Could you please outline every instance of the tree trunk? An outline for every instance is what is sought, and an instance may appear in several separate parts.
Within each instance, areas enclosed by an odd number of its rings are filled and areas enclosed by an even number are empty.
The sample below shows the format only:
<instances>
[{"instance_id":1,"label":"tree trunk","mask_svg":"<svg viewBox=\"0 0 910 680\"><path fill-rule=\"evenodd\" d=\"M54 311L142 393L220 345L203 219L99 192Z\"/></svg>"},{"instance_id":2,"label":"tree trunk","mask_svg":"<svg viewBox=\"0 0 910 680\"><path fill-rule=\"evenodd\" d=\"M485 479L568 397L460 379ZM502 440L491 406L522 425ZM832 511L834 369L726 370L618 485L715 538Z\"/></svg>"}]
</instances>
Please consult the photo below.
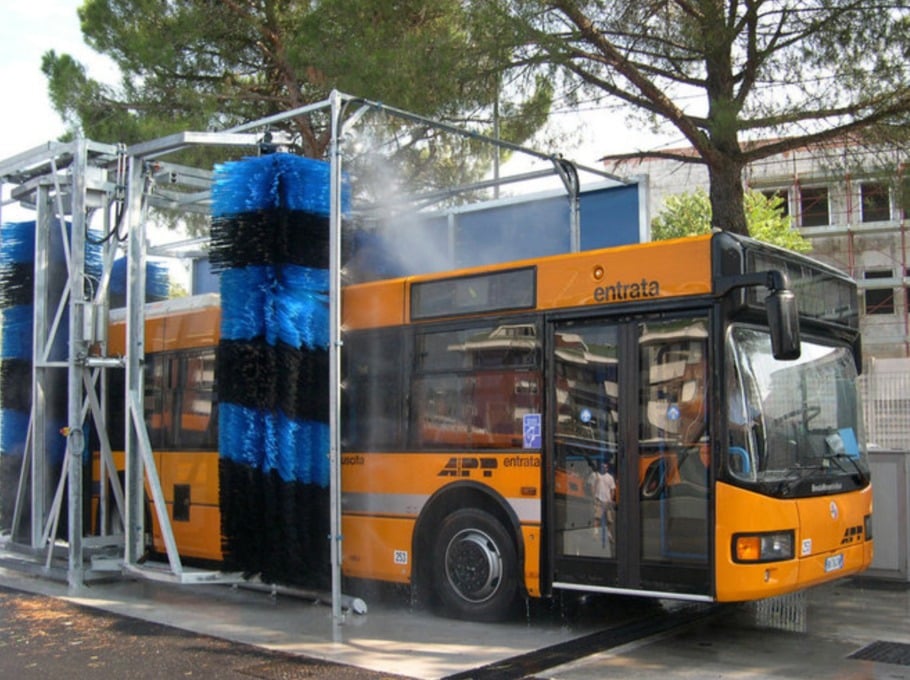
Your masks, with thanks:
<instances>
[{"instance_id":1,"label":"tree trunk","mask_svg":"<svg viewBox=\"0 0 910 680\"><path fill-rule=\"evenodd\" d=\"M744 206L744 193L742 181L743 164L724 158L720 163L708 165L710 185L709 194L712 213L712 226L722 230L742 235L748 235Z\"/></svg>"}]
</instances>

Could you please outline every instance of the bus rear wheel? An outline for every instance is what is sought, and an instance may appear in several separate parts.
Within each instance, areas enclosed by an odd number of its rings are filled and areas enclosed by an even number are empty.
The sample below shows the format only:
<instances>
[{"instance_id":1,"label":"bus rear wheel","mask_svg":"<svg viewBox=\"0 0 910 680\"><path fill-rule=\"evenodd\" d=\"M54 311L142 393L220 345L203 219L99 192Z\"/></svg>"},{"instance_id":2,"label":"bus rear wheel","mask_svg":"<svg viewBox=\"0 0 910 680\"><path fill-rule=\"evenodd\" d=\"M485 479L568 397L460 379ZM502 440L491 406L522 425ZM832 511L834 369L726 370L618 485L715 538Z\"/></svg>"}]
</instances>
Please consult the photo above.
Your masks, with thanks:
<instances>
[{"instance_id":1,"label":"bus rear wheel","mask_svg":"<svg viewBox=\"0 0 910 680\"><path fill-rule=\"evenodd\" d=\"M509 533L496 518L484 511L476 509L461 509L447 516L439 528L433 549L432 582L445 613L455 618L478 621L495 621L504 619L513 611L518 589L518 566L515 545Z\"/></svg>"}]
</instances>

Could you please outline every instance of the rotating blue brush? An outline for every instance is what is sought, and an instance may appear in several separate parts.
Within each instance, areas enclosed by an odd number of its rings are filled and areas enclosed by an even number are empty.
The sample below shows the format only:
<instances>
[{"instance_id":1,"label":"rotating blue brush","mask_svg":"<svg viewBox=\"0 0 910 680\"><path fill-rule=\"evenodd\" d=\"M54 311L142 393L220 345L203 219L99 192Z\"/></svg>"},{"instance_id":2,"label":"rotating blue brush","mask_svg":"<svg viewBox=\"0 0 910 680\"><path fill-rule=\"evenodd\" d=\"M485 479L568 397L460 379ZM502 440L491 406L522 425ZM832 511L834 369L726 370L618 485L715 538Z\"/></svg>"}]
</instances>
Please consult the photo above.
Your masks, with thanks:
<instances>
[{"instance_id":1,"label":"rotating blue brush","mask_svg":"<svg viewBox=\"0 0 910 680\"><path fill-rule=\"evenodd\" d=\"M220 272L222 317L217 369L218 389L222 527L225 561L229 568L262 575L263 580L289 582L323 587L328 570L328 394L328 258L329 164L282 153L218 165L212 190L213 216L210 258L214 269Z\"/></svg>"}]
</instances>

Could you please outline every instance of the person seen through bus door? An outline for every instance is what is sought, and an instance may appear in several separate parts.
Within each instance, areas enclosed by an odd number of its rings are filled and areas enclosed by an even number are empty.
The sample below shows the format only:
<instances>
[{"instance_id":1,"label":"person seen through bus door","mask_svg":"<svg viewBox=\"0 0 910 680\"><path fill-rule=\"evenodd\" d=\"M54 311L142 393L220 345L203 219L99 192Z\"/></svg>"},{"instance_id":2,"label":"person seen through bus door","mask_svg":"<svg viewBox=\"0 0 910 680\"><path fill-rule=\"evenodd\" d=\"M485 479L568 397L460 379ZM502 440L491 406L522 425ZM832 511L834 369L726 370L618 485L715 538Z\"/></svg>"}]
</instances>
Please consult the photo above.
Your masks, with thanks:
<instances>
[{"instance_id":1,"label":"person seen through bus door","mask_svg":"<svg viewBox=\"0 0 910 680\"><path fill-rule=\"evenodd\" d=\"M616 485L614 477L610 472L605 461L601 461L597 470L591 472L588 479L588 485L593 498L593 525L595 529L595 534L600 536L602 547L606 547L608 539L612 548L615 538L615 507Z\"/></svg>"},{"instance_id":2,"label":"person seen through bus door","mask_svg":"<svg viewBox=\"0 0 910 680\"><path fill-rule=\"evenodd\" d=\"M683 380L678 397L677 407L679 412L678 431L680 442L686 445L692 445L698 443L706 431L707 423L705 391L707 375L707 362L703 352L698 360L686 364L683 376Z\"/></svg>"},{"instance_id":3,"label":"person seen through bus door","mask_svg":"<svg viewBox=\"0 0 910 680\"><path fill-rule=\"evenodd\" d=\"M704 437L708 429L706 391L708 374L707 359L703 346L696 359L686 364L683 375L683 380L678 397L678 429L679 445L696 450L706 473L706 469L709 463L709 448ZM687 453L678 462L682 462L689 457Z\"/></svg>"}]
</instances>

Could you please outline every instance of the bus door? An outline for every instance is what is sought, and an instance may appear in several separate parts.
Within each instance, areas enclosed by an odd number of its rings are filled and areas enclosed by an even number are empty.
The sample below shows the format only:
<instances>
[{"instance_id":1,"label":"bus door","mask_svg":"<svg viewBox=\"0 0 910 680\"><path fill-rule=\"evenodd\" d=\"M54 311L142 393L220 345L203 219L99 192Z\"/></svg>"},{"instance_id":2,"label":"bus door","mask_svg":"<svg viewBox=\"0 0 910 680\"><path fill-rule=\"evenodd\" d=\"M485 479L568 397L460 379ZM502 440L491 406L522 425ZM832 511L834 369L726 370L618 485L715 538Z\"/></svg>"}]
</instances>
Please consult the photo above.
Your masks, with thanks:
<instances>
[{"instance_id":1,"label":"bus door","mask_svg":"<svg viewBox=\"0 0 910 680\"><path fill-rule=\"evenodd\" d=\"M551 376L549 402L552 406L548 441L551 469L551 548L554 586L609 591L638 591L699 598L710 595L709 524L709 451L707 405L708 316L661 317L562 321L552 323L549 346Z\"/></svg>"}]
</instances>

